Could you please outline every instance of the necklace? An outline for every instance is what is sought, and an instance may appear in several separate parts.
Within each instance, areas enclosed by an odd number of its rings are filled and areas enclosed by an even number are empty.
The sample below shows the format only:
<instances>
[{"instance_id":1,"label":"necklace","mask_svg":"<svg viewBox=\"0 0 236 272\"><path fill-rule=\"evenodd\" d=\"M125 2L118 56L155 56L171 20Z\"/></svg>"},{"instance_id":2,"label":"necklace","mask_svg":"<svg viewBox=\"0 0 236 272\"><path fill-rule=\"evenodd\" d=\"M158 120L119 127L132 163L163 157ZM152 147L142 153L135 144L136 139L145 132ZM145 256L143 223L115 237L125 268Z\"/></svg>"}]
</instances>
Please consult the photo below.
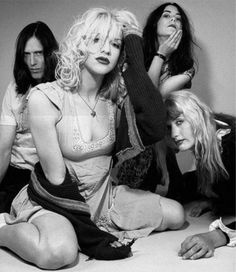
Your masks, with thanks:
<instances>
[{"instance_id":1,"label":"necklace","mask_svg":"<svg viewBox=\"0 0 236 272\"><path fill-rule=\"evenodd\" d=\"M78 93L78 94L83 101L91 111L90 115L94 118L96 115L96 113L95 108L98 102L99 98L97 98L94 106L92 107L88 104L86 100Z\"/></svg>"}]
</instances>

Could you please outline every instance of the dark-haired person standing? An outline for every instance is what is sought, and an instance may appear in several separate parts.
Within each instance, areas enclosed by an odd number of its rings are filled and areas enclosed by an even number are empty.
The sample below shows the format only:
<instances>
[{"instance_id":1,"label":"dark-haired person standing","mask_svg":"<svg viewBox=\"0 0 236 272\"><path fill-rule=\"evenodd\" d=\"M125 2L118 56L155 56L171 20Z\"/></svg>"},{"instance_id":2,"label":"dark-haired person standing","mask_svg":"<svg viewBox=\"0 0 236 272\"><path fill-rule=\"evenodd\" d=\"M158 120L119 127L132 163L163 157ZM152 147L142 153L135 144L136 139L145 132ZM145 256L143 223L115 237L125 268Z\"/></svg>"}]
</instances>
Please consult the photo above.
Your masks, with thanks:
<instances>
[{"instance_id":1,"label":"dark-haired person standing","mask_svg":"<svg viewBox=\"0 0 236 272\"><path fill-rule=\"evenodd\" d=\"M55 77L56 58L54 53L58 48L58 44L51 30L45 23L39 21L27 25L19 34L16 41L16 48L13 75L14 73L14 81L10 83L4 96L2 104L2 109L0 117L0 212L8 212L12 201L15 196L24 185L28 183L31 171L35 163L38 159L28 124L27 111L27 96L31 88L40 83L53 81Z\"/></svg>"}]
</instances>

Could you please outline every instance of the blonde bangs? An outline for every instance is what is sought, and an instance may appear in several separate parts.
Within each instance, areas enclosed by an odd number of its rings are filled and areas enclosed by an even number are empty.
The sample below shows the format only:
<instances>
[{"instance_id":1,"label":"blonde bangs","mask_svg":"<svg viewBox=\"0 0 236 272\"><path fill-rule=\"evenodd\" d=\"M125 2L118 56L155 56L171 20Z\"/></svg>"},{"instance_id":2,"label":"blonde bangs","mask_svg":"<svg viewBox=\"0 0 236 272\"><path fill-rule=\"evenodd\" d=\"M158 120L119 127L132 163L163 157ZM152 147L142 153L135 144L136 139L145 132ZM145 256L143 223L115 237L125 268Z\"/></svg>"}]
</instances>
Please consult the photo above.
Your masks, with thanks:
<instances>
[{"instance_id":1,"label":"blonde bangs","mask_svg":"<svg viewBox=\"0 0 236 272\"><path fill-rule=\"evenodd\" d=\"M95 19L87 26L87 30L85 36L86 36L85 40L86 44L87 44L93 40L97 37L99 37L105 44L105 42L108 38L112 40L115 39L121 38L121 33L122 29L121 28L121 24L116 21L115 17L108 13L102 13L100 14L96 18L92 18ZM104 44L102 43L101 47Z\"/></svg>"}]
</instances>

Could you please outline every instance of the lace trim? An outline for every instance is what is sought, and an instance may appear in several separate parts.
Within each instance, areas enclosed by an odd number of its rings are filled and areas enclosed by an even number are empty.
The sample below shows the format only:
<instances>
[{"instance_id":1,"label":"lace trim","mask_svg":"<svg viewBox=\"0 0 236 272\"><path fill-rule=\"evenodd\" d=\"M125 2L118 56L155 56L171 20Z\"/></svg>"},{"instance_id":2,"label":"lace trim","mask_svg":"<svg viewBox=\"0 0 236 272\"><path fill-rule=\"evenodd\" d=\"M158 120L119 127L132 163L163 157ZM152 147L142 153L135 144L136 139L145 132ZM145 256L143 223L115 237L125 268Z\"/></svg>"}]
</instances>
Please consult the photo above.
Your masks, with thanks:
<instances>
[{"instance_id":1,"label":"lace trim","mask_svg":"<svg viewBox=\"0 0 236 272\"><path fill-rule=\"evenodd\" d=\"M107 100L108 109L109 115L109 130L107 135L103 138L97 141L87 143L83 141L80 135L79 129L75 118L74 120L73 139L73 151L78 151L78 150L86 152L89 152L100 149L105 145L111 143L115 141L115 131L114 127L115 120L114 115L114 111L113 107L112 102Z\"/></svg>"},{"instance_id":2,"label":"lace trim","mask_svg":"<svg viewBox=\"0 0 236 272\"><path fill-rule=\"evenodd\" d=\"M107 231L109 230L111 225L112 225L112 223L108 217L109 216L104 215L102 216L97 220L96 220L95 224L100 228L103 228L107 230Z\"/></svg>"},{"instance_id":3,"label":"lace trim","mask_svg":"<svg viewBox=\"0 0 236 272\"><path fill-rule=\"evenodd\" d=\"M151 165L153 157L153 153L152 148L151 146L147 146L145 150L135 157L130 159L123 162L120 167L117 174L117 177L119 181L119 185L122 184L127 185L131 188L140 188L141 185L145 179L147 173Z\"/></svg>"}]
</instances>

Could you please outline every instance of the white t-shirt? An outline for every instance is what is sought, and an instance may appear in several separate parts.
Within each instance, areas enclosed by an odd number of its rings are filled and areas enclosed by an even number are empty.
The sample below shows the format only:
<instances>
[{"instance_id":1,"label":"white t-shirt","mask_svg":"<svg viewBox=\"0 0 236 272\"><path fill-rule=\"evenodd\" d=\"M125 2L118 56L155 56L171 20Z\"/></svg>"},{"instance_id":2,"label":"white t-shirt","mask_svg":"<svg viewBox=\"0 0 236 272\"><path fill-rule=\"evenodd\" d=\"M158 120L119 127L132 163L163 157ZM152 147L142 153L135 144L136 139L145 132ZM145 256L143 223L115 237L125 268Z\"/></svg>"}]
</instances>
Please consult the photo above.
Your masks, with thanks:
<instances>
[{"instance_id":1,"label":"white t-shirt","mask_svg":"<svg viewBox=\"0 0 236 272\"><path fill-rule=\"evenodd\" d=\"M35 146L33 142L32 136L29 129L28 118L27 100L26 99L28 92L24 95L20 95L16 93L16 84L13 82L11 82L8 87L3 99L2 105L2 109L0 117L0 125L5 125L16 126L16 134L14 142L12 147L11 158L10 164L18 168L24 169L28 169L32 170L35 164L38 160Z\"/></svg>"}]
</instances>

